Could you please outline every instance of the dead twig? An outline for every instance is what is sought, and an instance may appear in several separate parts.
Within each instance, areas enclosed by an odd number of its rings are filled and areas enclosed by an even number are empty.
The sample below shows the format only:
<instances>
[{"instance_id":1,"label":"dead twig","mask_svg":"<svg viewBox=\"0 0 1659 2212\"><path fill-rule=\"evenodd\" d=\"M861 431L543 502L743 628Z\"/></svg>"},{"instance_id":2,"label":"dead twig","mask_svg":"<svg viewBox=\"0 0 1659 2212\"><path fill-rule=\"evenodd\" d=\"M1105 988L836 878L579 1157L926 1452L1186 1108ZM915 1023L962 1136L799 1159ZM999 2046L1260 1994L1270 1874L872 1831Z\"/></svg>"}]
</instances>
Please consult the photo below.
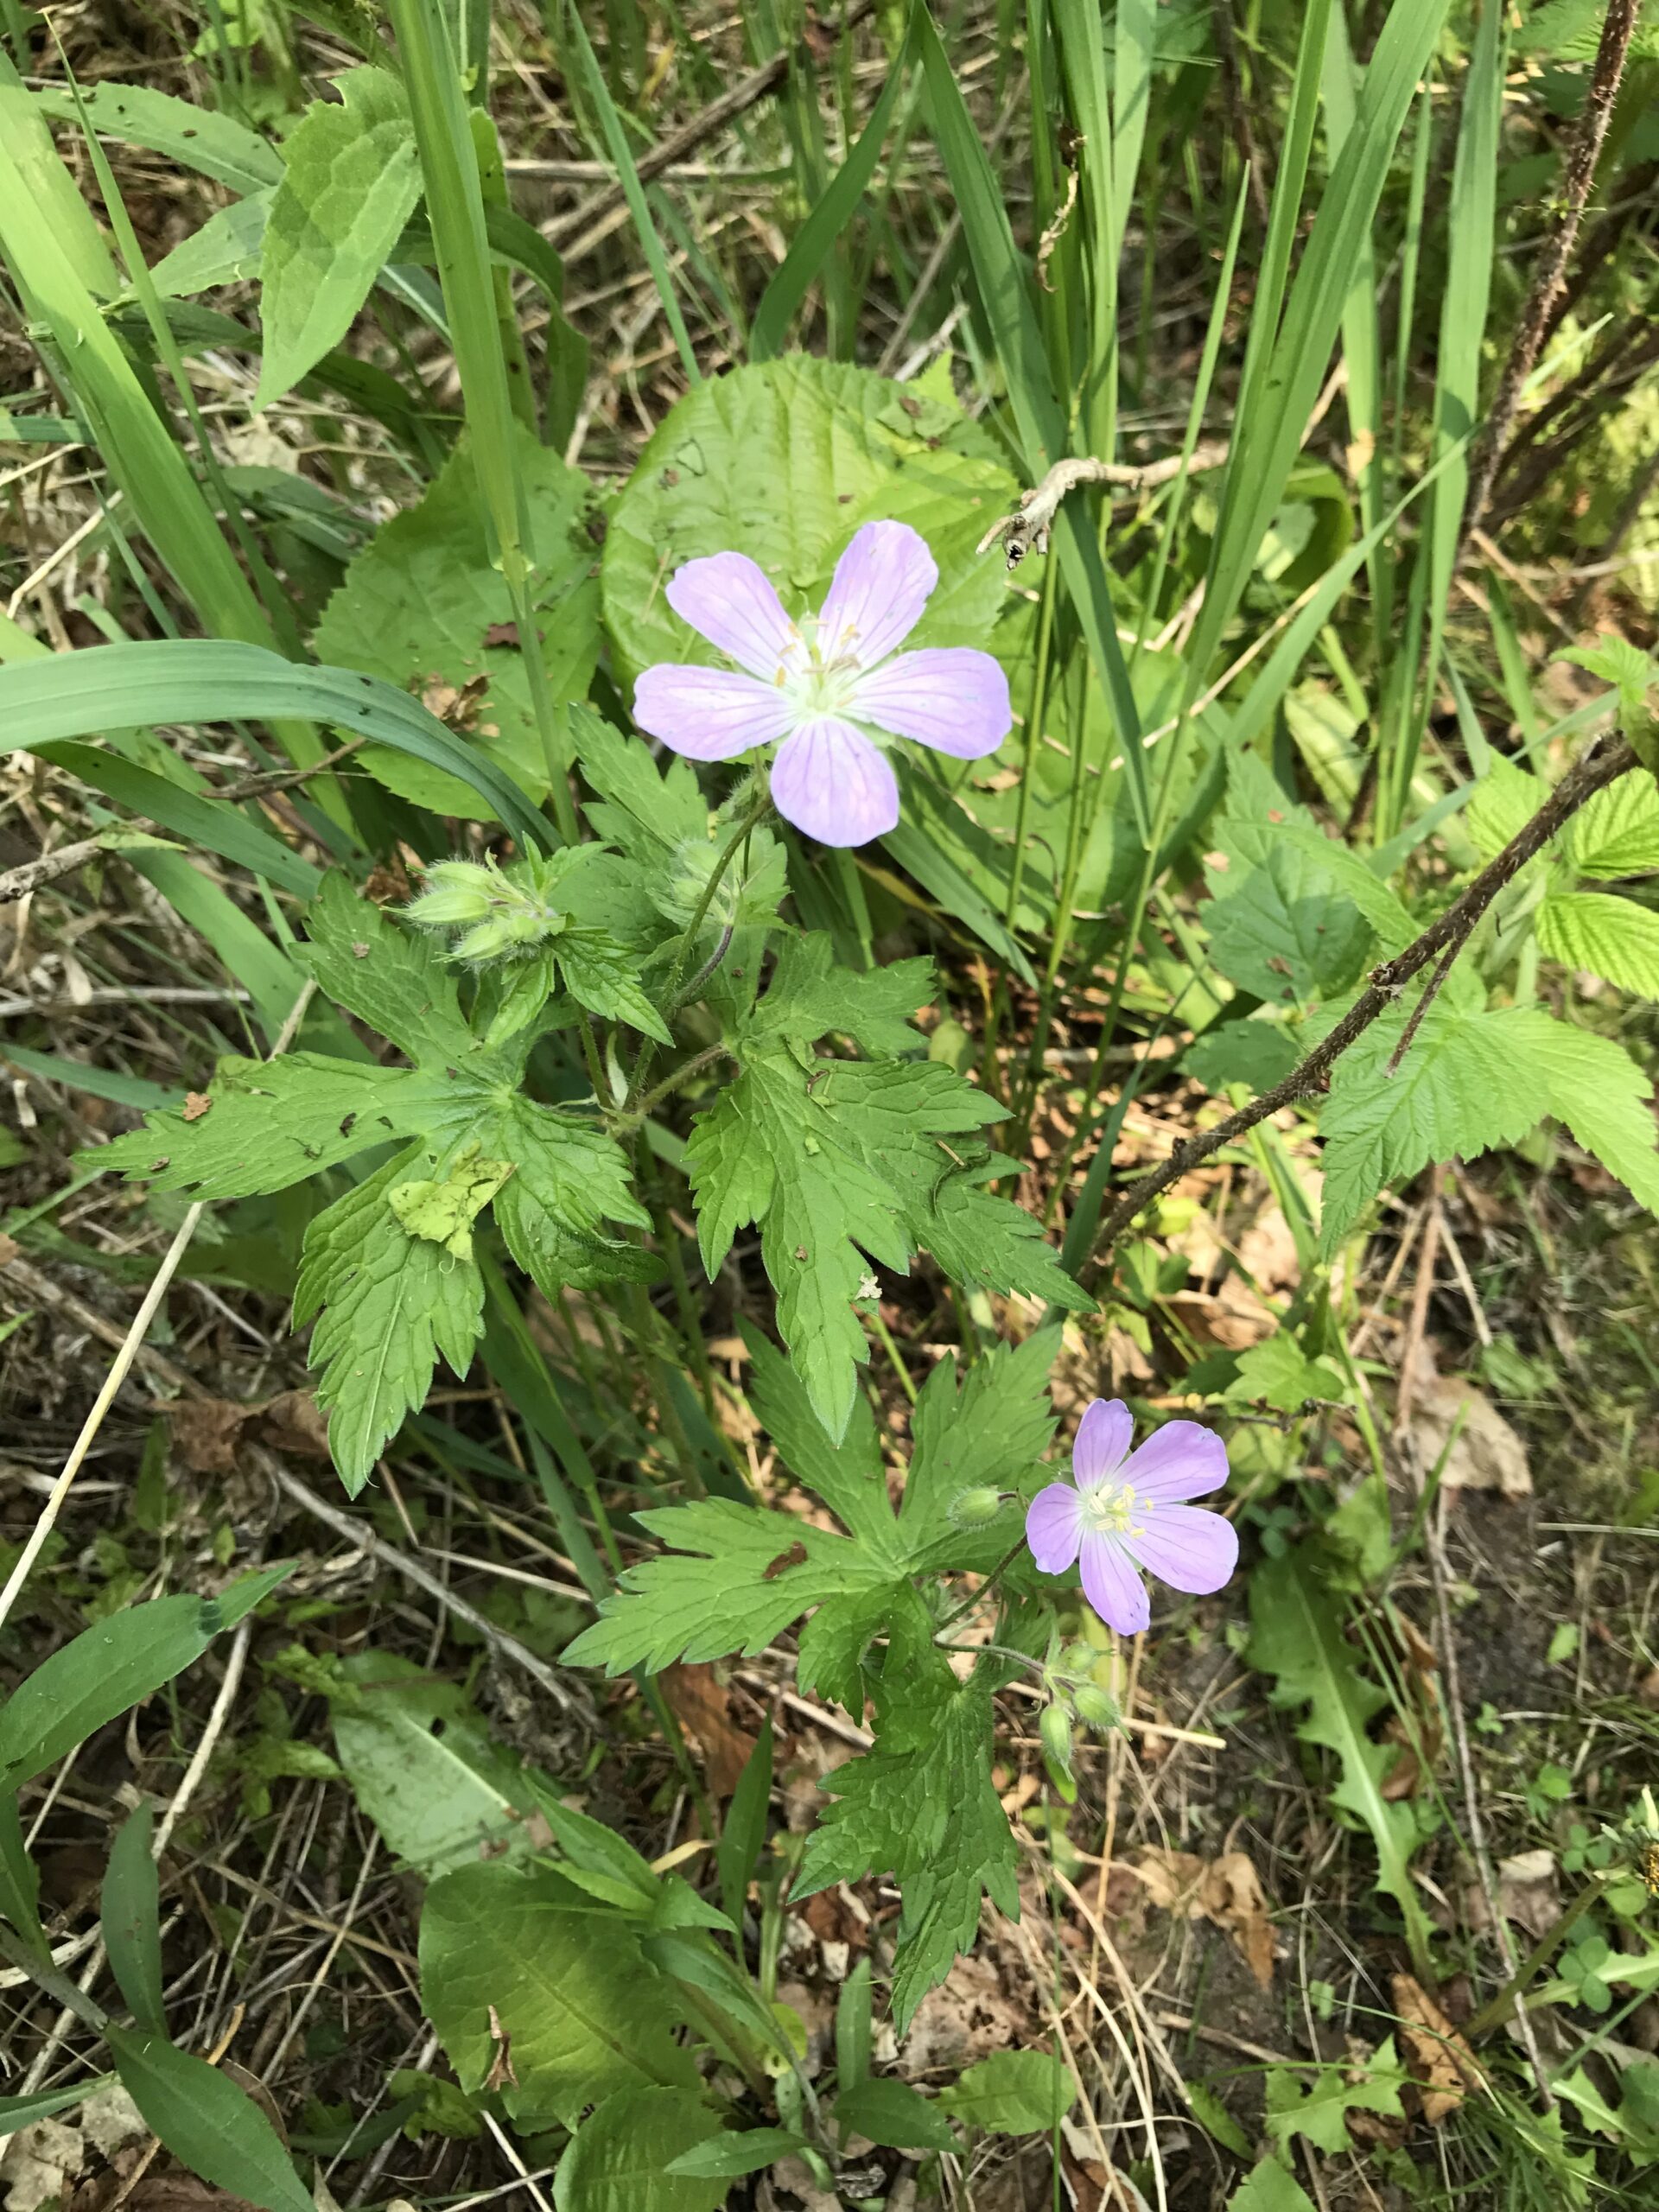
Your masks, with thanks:
<instances>
[{"instance_id":1,"label":"dead twig","mask_svg":"<svg viewBox=\"0 0 1659 2212\"><path fill-rule=\"evenodd\" d=\"M1171 481L1183 472L1183 458L1176 454L1141 466L1103 462L1090 456L1065 457L1052 466L1039 484L1021 494L1016 512L999 518L982 538L976 550L982 554L1000 539L1004 540L1007 567L1014 570L1031 550L1046 553L1053 518L1066 494L1081 485L1101 484L1128 495L1137 495ZM1228 459L1229 447L1224 440L1199 442L1185 467L1189 474L1220 467Z\"/></svg>"}]
</instances>

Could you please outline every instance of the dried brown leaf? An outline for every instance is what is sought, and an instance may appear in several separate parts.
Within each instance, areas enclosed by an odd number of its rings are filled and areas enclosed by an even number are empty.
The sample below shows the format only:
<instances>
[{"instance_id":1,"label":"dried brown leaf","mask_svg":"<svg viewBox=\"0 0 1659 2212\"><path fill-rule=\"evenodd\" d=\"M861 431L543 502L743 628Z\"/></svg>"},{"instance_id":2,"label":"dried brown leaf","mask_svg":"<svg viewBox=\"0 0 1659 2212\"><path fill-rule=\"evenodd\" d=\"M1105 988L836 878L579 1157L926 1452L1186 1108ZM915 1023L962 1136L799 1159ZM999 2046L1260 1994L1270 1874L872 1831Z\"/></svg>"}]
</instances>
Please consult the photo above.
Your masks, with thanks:
<instances>
[{"instance_id":1,"label":"dried brown leaf","mask_svg":"<svg viewBox=\"0 0 1659 2212\"><path fill-rule=\"evenodd\" d=\"M708 1787L715 1796L730 1796L757 1740L753 1734L733 1723L729 1710L729 1694L709 1663L673 1665L659 1679L664 1694L686 1732L695 1738L702 1758Z\"/></svg>"},{"instance_id":2,"label":"dried brown leaf","mask_svg":"<svg viewBox=\"0 0 1659 2212\"><path fill-rule=\"evenodd\" d=\"M1209 1862L1192 1853L1148 1849L1139 1853L1131 1866L1154 1904L1182 1917L1207 1920L1227 1931L1262 1988L1271 1986L1275 1948L1266 1897L1253 1862L1244 1852L1229 1852Z\"/></svg>"},{"instance_id":3,"label":"dried brown leaf","mask_svg":"<svg viewBox=\"0 0 1659 2212\"><path fill-rule=\"evenodd\" d=\"M1432 1995L1411 1975L1402 1973L1393 1975L1391 1986L1394 2005L1401 2023L1401 2037L1408 2069L1418 2085L1423 2118L1428 2125L1436 2126L1459 2106L1466 2094L1484 2088L1484 2076L1471 2048Z\"/></svg>"}]
</instances>

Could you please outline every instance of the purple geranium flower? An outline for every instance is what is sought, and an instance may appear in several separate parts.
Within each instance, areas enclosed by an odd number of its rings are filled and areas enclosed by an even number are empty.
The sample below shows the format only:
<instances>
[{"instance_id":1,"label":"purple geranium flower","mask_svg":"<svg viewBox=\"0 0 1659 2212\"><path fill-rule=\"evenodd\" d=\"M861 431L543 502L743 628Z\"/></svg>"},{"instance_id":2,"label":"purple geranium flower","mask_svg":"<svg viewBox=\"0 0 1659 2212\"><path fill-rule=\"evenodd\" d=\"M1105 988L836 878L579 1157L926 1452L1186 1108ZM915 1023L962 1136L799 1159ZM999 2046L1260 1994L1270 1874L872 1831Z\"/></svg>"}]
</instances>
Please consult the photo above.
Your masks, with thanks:
<instances>
[{"instance_id":1,"label":"purple geranium flower","mask_svg":"<svg viewBox=\"0 0 1659 2212\"><path fill-rule=\"evenodd\" d=\"M754 561L734 550L692 560L679 568L665 589L672 609L745 672L667 663L647 668L636 681L634 714L640 728L695 760L728 760L782 740L770 774L772 800L785 820L829 845L855 847L895 828L899 816L897 782L879 741L897 735L965 760L995 753L1013 725L1007 675L991 654L971 648L925 648L898 654L938 582L938 569L925 540L908 524L885 519L863 524L840 558L821 612L798 622L786 613L771 582Z\"/></svg>"},{"instance_id":2,"label":"purple geranium flower","mask_svg":"<svg viewBox=\"0 0 1659 2212\"><path fill-rule=\"evenodd\" d=\"M1221 1488L1230 1475L1225 1446L1214 1433L1189 1420L1169 1421L1132 1452L1133 1417L1123 1402L1094 1400L1084 1412L1073 1446L1073 1483L1056 1482L1041 1490L1028 1508L1025 1534L1035 1563L1044 1573L1063 1573L1080 1557L1083 1587L1090 1604L1115 1630L1125 1635L1145 1631L1151 1618L1147 1590L1136 1569L1144 1569L1179 1591L1200 1595L1219 1590L1235 1572L1238 1554L1237 1532L1223 1516L1180 1503Z\"/></svg>"}]
</instances>

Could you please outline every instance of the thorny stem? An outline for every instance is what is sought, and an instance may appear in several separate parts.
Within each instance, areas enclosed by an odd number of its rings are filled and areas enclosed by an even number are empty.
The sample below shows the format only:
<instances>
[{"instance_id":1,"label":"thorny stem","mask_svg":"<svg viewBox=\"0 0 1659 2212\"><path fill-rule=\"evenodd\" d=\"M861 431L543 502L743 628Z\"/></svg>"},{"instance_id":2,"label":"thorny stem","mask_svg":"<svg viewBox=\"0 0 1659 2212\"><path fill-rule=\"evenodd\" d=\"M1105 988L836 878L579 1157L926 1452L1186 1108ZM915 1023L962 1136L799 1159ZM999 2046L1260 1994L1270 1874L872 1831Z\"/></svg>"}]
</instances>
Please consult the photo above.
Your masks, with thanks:
<instances>
[{"instance_id":1,"label":"thorny stem","mask_svg":"<svg viewBox=\"0 0 1659 2212\"><path fill-rule=\"evenodd\" d=\"M1537 360L1574 245L1622 75L1638 10L1638 0L1609 0L1590 86L1568 149L1557 226L1537 267L1478 448L1453 561L1454 569L1461 565L1471 541L1484 516L1518 413L1522 391Z\"/></svg>"},{"instance_id":2,"label":"thorny stem","mask_svg":"<svg viewBox=\"0 0 1659 2212\"><path fill-rule=\"evenodd\" d=\"M1440 953L1460 947L1498 893L1586 802L1636 765L1637 756L1626 740L1603 740L1574 765L1536 814L1448 908L1402 952L1373 969L1369 986L1344 1018L1284 1080L1209 1131L1177 1144L1167 1160L1132 1185L1105 1219L1085 1275L1096 1274L1119 1232L1153 1199L1198 1164L1284 1108L1321 1089L1332 1065L1396 1000L1404 986Z\"/></svg>"}]
</instances>

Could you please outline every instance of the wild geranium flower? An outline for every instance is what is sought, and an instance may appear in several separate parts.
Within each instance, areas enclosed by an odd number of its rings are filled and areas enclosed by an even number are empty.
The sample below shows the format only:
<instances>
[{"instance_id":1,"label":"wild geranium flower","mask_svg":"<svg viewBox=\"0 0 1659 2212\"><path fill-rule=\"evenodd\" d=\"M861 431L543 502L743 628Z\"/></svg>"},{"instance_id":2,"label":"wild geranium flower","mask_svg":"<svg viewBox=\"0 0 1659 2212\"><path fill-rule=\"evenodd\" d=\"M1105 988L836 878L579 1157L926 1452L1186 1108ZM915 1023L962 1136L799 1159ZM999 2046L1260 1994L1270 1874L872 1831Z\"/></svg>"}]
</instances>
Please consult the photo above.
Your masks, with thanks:
<instances>
[{"instance_id":1,"label":"wild geranium flower","mask_svg":"<svg viewBox=\"0 0 1659 2212\"><path fill-rule=\"evenodd\" d=\"M1071 1482L1054 1482L1039 1491L1028 1508L1025 1534L1036 1566L1045 1573L1062 1573L1080 1558L1084 1592L1097 1613L1119 1634L1138 1634L1150 1624L1149 1601L1139 1568L1186 1593L1205 1594L1220 1589L1235 1572L1238 1553L1237 1532L1223 1516L1181 1503L1223 1487L1230 1475L1225 1446L1214 1433L1189 1420L1169 1421L1132 1452L1133 1417L1123 1402L1095 1400L1085 1410L1074 1442Z\"/></svg>"},{"instance_id":2,"label":"wild geranium flower","mask_svg":"<svg viewBox=\"0 0 1659 2212\"><path fill-rule=\"evenodd\" d=\"M852 848L895 828L899 812L896 777L882 747L893 737L910 740L960 759L980 759L996 750L1013 725L1007 675L990 653L964 647L896 651L920 618L939 575L925 541L908 524L884 519L862 525L842 554L817 616L791 619L759 564L735 550L694 559L681 566L665 588L670 605L689 625L738 664L734 671L666 663L645 670L635 684L634 716L641 728L694 760L725 760L778 742L770 777L772 800L785 820L827 844Z\"/></svg>"}]
</instances>

